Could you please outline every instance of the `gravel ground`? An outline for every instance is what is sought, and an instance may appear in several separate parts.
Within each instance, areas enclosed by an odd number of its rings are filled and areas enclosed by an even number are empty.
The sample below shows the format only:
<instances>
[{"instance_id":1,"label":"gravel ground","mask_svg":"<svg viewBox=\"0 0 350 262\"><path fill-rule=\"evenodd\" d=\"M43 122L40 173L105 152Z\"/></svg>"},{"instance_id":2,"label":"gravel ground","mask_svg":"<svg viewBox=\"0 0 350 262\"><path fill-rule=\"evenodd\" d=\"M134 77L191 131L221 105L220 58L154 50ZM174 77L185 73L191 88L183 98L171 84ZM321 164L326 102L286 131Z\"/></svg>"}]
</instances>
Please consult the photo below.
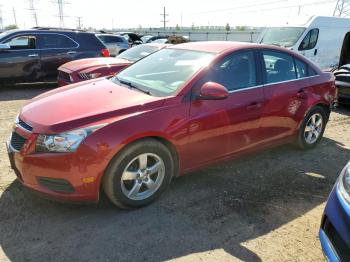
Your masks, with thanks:
<instances>
[{"instance_id":1,"label":"gravel ground","mask_svg":"<svg viewBox=\"0 0 350 262\"><path fill-rule=\"evenodd\" d=\"M132 211L123 211L116 208L103 196L101 202L95 205L80 205L62 204L43 199L25 189L15 180L15 176L9 165L4 144L10 131L15 115L26 100L53 87L40 86L0 87L0 261L162 261L166 260L185 261L324 261L318 238L318 229L325 202L339 172L350 158L350 108L341 108L332 113L324 138L317 148L306 152L299 151L291 146L279 147L247 157L205 169L174 180L167 194L161 199L148 207Z\"/></svg>"}]
</instances>

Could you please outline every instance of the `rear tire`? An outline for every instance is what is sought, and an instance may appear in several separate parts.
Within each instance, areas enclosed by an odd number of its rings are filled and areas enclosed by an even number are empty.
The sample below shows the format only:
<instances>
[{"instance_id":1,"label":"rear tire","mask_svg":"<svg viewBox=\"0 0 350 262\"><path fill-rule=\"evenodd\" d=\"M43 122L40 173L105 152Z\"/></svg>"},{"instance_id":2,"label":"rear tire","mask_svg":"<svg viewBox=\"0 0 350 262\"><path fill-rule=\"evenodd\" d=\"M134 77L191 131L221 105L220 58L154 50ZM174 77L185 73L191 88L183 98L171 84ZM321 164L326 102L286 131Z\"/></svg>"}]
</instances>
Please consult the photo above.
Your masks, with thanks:
<instances>
[{"instance_id":1,"label":"rear tire","mask_svg":"<svg viewBox=\"0 0 350 262\"><path fill-rule=\"evenodd\" d=\"M299 131L297 143L298 147L302 149L310 149L315 147L319 142L322 139L325 129L329 117L325 111L321 106L316 106L311 109L305 117Z\"/></svg>"},{"instance_id":2,"label":"rear tire","mask_svg":"<svg viewBox=\"0 0 350 262\"><path fill-rule=\"evenodd\" d=\"M174 174L174 160L168 148L163 144L154 139L147 139L132 144L128 146L114 157L111 161L107 169L103 178L102 185L105 192L109 199L116 205L121 208L136 208L148 205L158 198L168 187Z\"/></svg>"}]
</instances>

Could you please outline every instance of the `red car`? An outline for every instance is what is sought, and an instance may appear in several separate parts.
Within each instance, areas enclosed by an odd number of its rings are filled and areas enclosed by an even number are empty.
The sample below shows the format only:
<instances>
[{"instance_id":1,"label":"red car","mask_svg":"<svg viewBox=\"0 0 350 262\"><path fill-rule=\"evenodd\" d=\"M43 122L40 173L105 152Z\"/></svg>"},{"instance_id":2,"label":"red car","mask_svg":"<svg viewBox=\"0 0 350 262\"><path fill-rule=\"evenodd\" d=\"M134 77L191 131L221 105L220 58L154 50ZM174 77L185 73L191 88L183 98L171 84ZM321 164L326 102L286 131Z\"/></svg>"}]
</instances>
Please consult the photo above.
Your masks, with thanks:
<instances>
[{"instance_id":1,"label":"red car","mask_svg":"<svg viewBox=\"0 0 350 262\"><path fill-rule=\"evenodd\" d=\"M169 44L142 44L144 45L139 45L125 51L114 58L113 57L107 58L91 58L83 59L72 61L62 65L58 69L58 85L62 86L95 78L107 76L111 76L133 63L148 55L157 51L165 47L170 46Z\"/></svg>"},{"instance_id":2,"label":"red car","mask_svg":"<svg viewBox=\"0 0 350 262\"><path fill-rule=\"evenodd\" d=\"M303 149L313 148L322 138L336 93L333 74L322 71L303 57L286 49L264 45L233 42L198 42L176 45L165 48L141 60L109 79L102 78L72 85L47 92L29 101L21 110L8 144L8 149L12 167L22 184L34 190L61 200L80 201L98 201L101 187L114 204L120 207L139 207L149 204L163 193L173 178L221 160L284 143L295 142Z\"/></svg>"}]
</instances>

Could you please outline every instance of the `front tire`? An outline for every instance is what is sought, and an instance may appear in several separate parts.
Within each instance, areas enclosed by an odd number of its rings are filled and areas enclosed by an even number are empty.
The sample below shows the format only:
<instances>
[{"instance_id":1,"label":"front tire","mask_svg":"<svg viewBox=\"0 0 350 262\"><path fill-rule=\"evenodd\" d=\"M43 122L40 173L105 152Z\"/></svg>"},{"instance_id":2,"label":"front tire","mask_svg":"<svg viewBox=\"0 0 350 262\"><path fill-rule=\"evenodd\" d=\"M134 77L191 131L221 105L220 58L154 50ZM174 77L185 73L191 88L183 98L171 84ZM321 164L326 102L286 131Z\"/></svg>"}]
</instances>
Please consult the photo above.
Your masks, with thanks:
<instances>
[{"instance_id":1,"label":"front tire","mask_svg":"<svg viewBox=\"0 0 350 262\"><path fill-rule=\"evenodd\" d=\"M325 130L326 125L328 121L328 116L323 108L319 106L315 106L315 107L311 109L304 119L299 131L298 138L298 147L302 149L310 149L316 146L322 138Z\"/></svg>"},{"instance_id":2,"label":"front tire","mask_svg":"<svg viewBox=\"0 0 350 262\"><path fill-rule=\"evenodd\" d=\"M123 208L135 208L145 206L149 204L159 197L167 188L170 183L171 179L174 174L174 160L168 148L163 144L153 139L148 139L142 141L136 142L128 146L112 159L107 169L103 178L102 185L105 192L109 199L117 206Z\"/></svg>"}]
</instances>

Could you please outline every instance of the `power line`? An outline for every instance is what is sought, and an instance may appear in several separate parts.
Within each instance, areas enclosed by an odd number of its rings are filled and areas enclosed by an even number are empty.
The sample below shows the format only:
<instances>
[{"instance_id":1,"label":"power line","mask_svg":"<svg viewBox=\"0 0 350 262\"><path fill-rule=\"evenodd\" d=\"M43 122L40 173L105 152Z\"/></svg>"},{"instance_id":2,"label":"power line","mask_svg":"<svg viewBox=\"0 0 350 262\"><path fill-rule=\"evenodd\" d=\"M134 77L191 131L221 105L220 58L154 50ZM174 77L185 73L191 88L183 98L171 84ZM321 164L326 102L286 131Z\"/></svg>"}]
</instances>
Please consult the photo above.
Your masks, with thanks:
<instances>
[{"instance_id":1,"label":"power line","mask_svg":"<svg viewBox=\"0 0 350 262\"><path fill-rule=\"evenodd\" d=\"M166 28L166 23L170 21L165 20L167 19L165 18L170 15L166 13L166 9L164 5L163 12L164 13L160 15L163 17L163 20L160 21L164 24L163 25L164 31Z\"/></svg>"},{"instance_id":2,"label":"power line","mask_svg":"<svg viewBox=\"0 0 350 262\"><path fill-rule=\"evenodd\" d=\"M350 15L350 1L348 0L337 0L337 1L333 14L333 16L342 17L349 17Z\"/></svg>"}]
</instances>

